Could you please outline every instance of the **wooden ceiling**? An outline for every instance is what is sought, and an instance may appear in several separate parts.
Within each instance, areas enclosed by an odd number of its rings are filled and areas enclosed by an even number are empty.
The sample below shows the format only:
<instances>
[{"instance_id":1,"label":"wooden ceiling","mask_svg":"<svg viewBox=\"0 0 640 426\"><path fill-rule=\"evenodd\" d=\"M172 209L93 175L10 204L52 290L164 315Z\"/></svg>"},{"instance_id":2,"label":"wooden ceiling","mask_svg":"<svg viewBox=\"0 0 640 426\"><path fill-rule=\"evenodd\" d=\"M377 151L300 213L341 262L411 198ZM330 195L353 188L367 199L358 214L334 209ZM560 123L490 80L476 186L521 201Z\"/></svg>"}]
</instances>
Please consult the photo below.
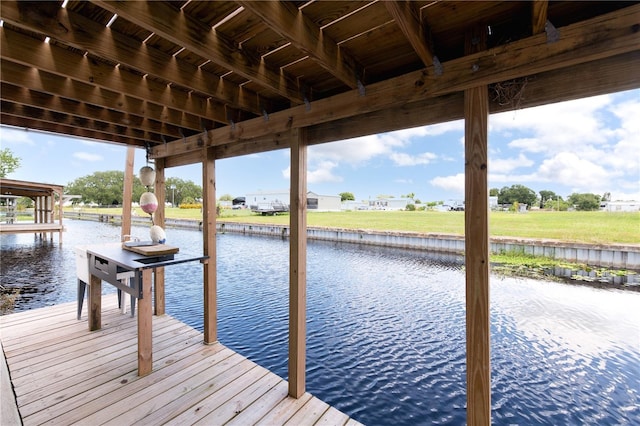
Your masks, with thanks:
<instances>
[{"instance_id":1,"label":"wooden ceiling","mask_svg":"<svg viewBox=\"0 0 640 426\"><path fill-rule=\"evenodd\" d=\"M202 146L216 146L217 159L288 147L290 128L307 128L310 145L319 143L462 118L462 90L480 85L489 85L492 112L565 100L640 87L640 2L600 1L498 1L476 2L450 1L147 1L17 1L1 0L1 124L147 148L152 158L165 157L167 167L202 161ZM487 36L488 50L465 56L468 34L479 29Z\"/></svg>"}]
</instances>

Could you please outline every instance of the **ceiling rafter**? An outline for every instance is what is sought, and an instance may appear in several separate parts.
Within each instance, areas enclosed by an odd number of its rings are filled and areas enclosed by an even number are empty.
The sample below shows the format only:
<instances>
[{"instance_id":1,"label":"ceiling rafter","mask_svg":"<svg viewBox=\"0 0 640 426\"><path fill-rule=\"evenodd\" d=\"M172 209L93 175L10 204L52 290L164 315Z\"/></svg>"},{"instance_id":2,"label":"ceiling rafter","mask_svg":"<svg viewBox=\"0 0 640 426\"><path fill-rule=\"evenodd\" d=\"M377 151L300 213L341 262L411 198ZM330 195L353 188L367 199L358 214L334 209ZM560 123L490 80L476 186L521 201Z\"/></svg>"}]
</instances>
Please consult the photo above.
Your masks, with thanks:
<instances>
[{"instance_id":1,"label":"ceiling rafter","mask_svg":"<svg viewBox=\"0 0 640 426\"><path fill-rule=\"evenodd\" d=\"M141 143L150 142L161 143L159 135L147 132L128 126L111 123L95 119L88 119L84 117L37 108L32 105L17 104L6 101L2 101L2 113L8 115L25 118L35 119L45 123L56 124L71 127L80 125L85 128L92 129L106 134L123 136L132 139L138 139Z\"/></svg>"},{"instance_id":2,"label":"ceiling rafter","mask_svg":"<svg viewBox=\"0 0 640 426\"><path fill-rule=\"evenodd\" d=\"M485 85L584 63L634 51L640 50L640 39L635 30L640 12L640 4L562 28L562 37L559 41L549 44L544 36L536 35L505 45L449 61L443 64L445 71L442 76L435 77L432 68L411 73L367 86L366 96L355 96L352 91L314 102L309 106L316 114L309 116L306 106L297 106L281 113L272 114L267 125L259 119L252 119L237 124L233 130L225 129L209 131L209 139L217 145L235 141L247 140L286 131L293 127L305 127L417 101L426 98L444 95L480 85ZM162 157L184 152L190 147L187 143L180 145L174 143L155 148L151 156ZM636 78L640 84L640 72Z\"/></svg>"},{"instance_id":3,"label":"ceiling rafter","mask_svg":"<svg viewBox=\"0 0 640 426\"><path fill-rule=\"evenodd\" d=\"M115 63L123 64L144 74L152 75L166 81L171 81L185 88L193 90L201 96L209 96L220 103L218 115L210 113L209 117L221 123L228 123L222 108L222 104L248 111L260 115L265 105L259 106L257 94L246 90L198 67L140 42L133 41L127 37L69 10L60 8L55 17L41 17L34 13L26 13L21 10L20 2L10 1L3 1L1 13L4 20L14 25L27 30L44 34L83 51L106 58ZM266 107L270 107L268 101L264 101Z\"/></svg>"},{"instance_id":4,"label":"ceiling rafter","mask_svg":"<svg viewBox=\"0 0 640 426\"><path fill-rule=\"evenodd\" d=\"M429 67L434 65L434 54L428 42L428 38L426 34L424 25L420 22L420 11L415 8L411 1L399 0L397 1L388 1L384 2L385 6L408 41L425 66Z\"/></svg>"},{"instance_id":5,"label":"ceiling rafter","mask_svg":"<svg viewBox=\"0 0 640 426\"><path fill-rule=\"evenodd\" d=\"M257 16L273 30L291 42L293 46L307 54L310 58L353 90L358 87L358 81L362 82L361 68L356 59L325 34L322 29L291 3L258 1L241 1L236 2Z\"/></svg>"},{"instance_id":6,"label":"ceiling rafter","mask_svg":"<svg viewBox=\"0 0 640 426\"><path fill-rule=\"evenodd\" d=\"M160 106L160 105L128 96L120 92L117 93L109 90L97 90L92 85L75 80L69 79L14 63L3 59L0 63L2 71L2 81L18 87L27 87L33 90L68 99L83 99L86 103L124 113L130 113L148 119L197 131L203 128L203 122L201 118L194 115Z\"/></svg>"},{"instance_id":7,"label":"ceiling rafter","mask_svg":"<svg viewBox=\"0 0 640 426\"><path fill-rule=\"evenodd\" d=\"M170 136L177 139L181 136L179 127L168 125L164 123L147 119L143 117L94 106L81 102L30 90L23 87L2 83L0 86L3 95L3 99L19 104L27 100L29 105L56 113L68 113L74 116L89 119L95 119L115 125L125 126L152 134L161 134ZM152 138L157 140L161 138L157 136Z\"/></svg>"},{"instance_id":8,"label":"ceiling rafter","mask_svg":"<svg viewBox=\"0 0 640 426\"><path fill-rule=\"evenodd\" d=\"M143 148L147 148L148 142L143 140L134 139L118 134L112 134L92 129L91 130L76 126L70 126L58 123L52 123L46 122L30 117L23 117L6 114L3 111L0 115L0 121L4 125L27 129L37 129L41 131L59 134L64 134L75 137L92 139L103 142L109 142L137 146Z\"/></svg>"},{"instance_id":9,"label":"ceiling rafter","mask_svg":"<svg viewBox=\"0 0 640 426\"><path fill-rule=\"evenodd\" d=\"M295 103L303 103L303 97L298 84L294 78L281 71L273 70L262 61L237 48L213 30L187 15L180 10L175 10L163 2L153 2L152 5L146 2L113 2L98 0L91 0L95 4L132 22L204 58L215 62L267 89L284 97Z\"/></svg>"},{"instance_id":10,"label":"ceiling rafter","mask_svg":"<svg viewBox=\"0 0 640 426\"><path fill-rule=\"evenodd\" d=\"M545 31L545 26L547 21L548 7L548 0L533 0L531 5L532 11L532 34L539 34Z\"/></svg>"},{"instance_id":11,"label":"ceiling rafter","mask_svg":"<svg viewBox=\"0 0 640 426\"><path fill-rule=\"evenodd\" d=\"M219 105L213 104L200 97L153 81L119 67L114 67L108 64L95 61L89 57L78 54L58 46L41 42L33 38L3 27L0 30L0 57L7 60L86 83L118 93L123 93L141 100L152 102L160 106L165 106L207 119L216 116L226 116L227 112ZM73 98L82 101L82 97L78 95Z\"/></svg>"}]
</instances>

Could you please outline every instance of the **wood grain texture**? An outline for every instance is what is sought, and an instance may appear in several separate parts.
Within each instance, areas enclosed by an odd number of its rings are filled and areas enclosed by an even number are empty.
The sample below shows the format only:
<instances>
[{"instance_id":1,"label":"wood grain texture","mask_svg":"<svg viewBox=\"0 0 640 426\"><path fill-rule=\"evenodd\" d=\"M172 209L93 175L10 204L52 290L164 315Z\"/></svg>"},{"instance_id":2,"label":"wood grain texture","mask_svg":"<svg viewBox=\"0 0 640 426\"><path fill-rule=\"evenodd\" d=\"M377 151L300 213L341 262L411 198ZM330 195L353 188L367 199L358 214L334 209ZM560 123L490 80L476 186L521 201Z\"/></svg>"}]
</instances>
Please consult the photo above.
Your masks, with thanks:
<instances>
[{"instance_id":1,"label":"wood grain texture","mask_svg":"<svg viewBox=\"0 0 640 426\"><path fill-rule=\"evenodd\" d=\"M307 393L297 399L288 396L286 381L220 344L202 345L203 334L169 316L152 317L154 353L153 371L144 377L137 375L137 323L130 316L119 314L116 296L104 295L103 329L88 333L85 321L76 320L76 302L0 316L2 347L5 353L11 382L5 384L14 386L18 411L25 426L44 424L107 424L111 425L134 424L266 424L270 425L301 424L359 425L359 423Z\"/></svg>"},{"instance_id":2,"label":"wood grain texture","mask_svg":"<svg viewBox=\"0 0 640 426\"><path fill-rule=\"evenodd\" d=\"M289 303L289 358L288 363L289 395L297 399L305 393L306 369L306 279L307 233L306 210L307 176L307 152L306 133L305 129L292 129L290 201L290 254Z\"/></svg>"},{"instance_id":3,"label":"wood grain texture","mask_svg":"<svg viewBox=\"0 0 640 426\"><path fill-rule=\"evenodd\" d=\"M210 257L204 264L204 343L209 344L218 341L217 332L217 262L216 223L216 180L215 175L216 165L215 160L216 148L206 147L202 149L203 188L204 192L203 209L203 254Z\"/></svg>"},{"instance_id":4,"label":"wood grain texture","mask_svg":"<svg viewBox=\"0 0 640 426\"><path fill-rule=\"evenodd\" d=\"M488 88L483 85L465 91L465 246L467 358L467 425L489 425L491 420L490 338L489 309L489 268L488 147ZM483 28L468 35L467 50L476 51L484 48L486 41L486 33Z\"/></svg>"}]
</instances>

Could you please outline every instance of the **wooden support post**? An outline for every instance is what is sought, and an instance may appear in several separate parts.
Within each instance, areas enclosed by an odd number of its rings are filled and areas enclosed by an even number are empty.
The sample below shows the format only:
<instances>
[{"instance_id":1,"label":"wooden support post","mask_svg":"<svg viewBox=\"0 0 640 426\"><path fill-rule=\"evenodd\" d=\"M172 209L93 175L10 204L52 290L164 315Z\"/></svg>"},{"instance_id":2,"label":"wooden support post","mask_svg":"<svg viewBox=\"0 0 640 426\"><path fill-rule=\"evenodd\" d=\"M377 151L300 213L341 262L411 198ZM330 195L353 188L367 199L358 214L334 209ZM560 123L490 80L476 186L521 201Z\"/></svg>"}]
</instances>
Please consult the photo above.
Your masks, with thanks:
<instances>
[{"instance_id":1,"label":"wooden support post","mask_svg":"<svg viewBox=\"0 0 640 426\"><path fill-rule=\"evenodd\" d=\"M489 425L491 421L490 372L489 268L488 186L488 87L484 85L464 91L465 119L465 255L466 279L467 381L467 424L471 426L478 425ZM482 28L467 37L467 53L471 53L484 49L486 44L486 29Z\"/></svg>"},{"instance_id":2,"label":"wooden support post","mask_svg":"<svg viewBox=\"0 0 640 426\"><path fill-rule=\"evenodd\" d=\"M142 297L138 302L138 311L137 315L138 331L138 376L144 376L151 373L153 360L152 355L152 294L151 290L152 280L152 269L142 269Z\"/></svg>"},{"instance_id":3,"label":"wooden support post","mask_svg":"<svg viewBox=\"0 0 640 426\"><path fill-rule=\"evenodd\" d=\"M305 393L306 338L306 262L307 240L306 206L307 168L307 149L306 128L292 129L291 146L290 220L290 283L289 316L289 354L288 369L289 395L295 398L301 397Z\"/></svg>"},{"instance_id":4,"label":"wooden support post","mask_svg":"<svg viewBox=\"0 0 640 426\"><path fill-rule=\"evenodd\" d=\"M101 300L102 280L94 275L90 275L90 279L88 291L88 323L89 331L99 330L101 327Z\"/></svg>"},{"instance_id":5,"label":"wooden support post","mask_svg":"<svg viewBox=\"0 0 640 426\"><path fill-rule=\"evenodd\" d=\"M215 168L215 148L203 148L203 189L204 193L203 202L203 254L210 257L204 264L204 340L205 344L217 343L217 274L216 251L216 191Z\"/></svg>"},{"instance_id":6,"label":"wooden support post","mask_svg":"<svg viewBox=\"0 0 640 426\"><path fill-rule=\"evenodd\" d=\"M128 147L127 152L125 166L123 192L123 205L122 216L121 237L121 241L124 242L127 235L131 235L132 211L132 196L134 180L134 172L133 172L135 156L135 147Z\"/></svg>"},{"instance_id":7,"label":"wooden support post","mask_svg":"<svg viewBox=\"0 0 640 426\"><path fill-rule=\"evenodd\" d=\"M164 159L157 159L155 162L155 176L154 190L158 203L158 207L154 215L154 224L165 228L165 205L166 195L165 174ZM155 304L154 302L155 315L165 315L165 267L159 267L154 270L154 284Z\"/></svg>"}]
</instances>

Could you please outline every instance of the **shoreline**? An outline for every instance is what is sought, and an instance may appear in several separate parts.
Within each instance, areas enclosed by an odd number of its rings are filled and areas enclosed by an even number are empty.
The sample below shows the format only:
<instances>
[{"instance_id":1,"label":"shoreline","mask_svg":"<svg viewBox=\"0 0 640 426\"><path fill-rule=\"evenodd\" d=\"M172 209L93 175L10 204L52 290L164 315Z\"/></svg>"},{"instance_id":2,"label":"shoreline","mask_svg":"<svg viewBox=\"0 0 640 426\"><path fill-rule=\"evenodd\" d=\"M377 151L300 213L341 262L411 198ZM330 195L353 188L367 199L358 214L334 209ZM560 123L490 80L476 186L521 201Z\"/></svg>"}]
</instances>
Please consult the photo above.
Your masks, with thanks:
<instances>
[{"instance_id":1,"label":"shoreline","mask_svg":"<svg viewBox=\"0 0 640 426\"><path fill-rule=\"evenodd\" d=\"M534 275L559 278L572 283L585 284L610 288L620 288L640 291L640 245L571 243L548 239L531 239L508 237L490 237L491 254L513 258L512 269L525 267L529 270L535 270ZM428 251L460 255L464 255L464 236L449 234L422 233L401 231L377 231L373 230L320 227L308 227L307 231L309 240L344 242L356 244ZM216 221L216 230L220 233L232 233L289 238L289 226L220 221ZM80 220L90 220L117 224L121 223L121 214L79 213L66 213L64 218ZM202 230L202 222L194 219L171 219L167 218L164 223L167 228ZM133 216L132 224L138 226L149 225L149 217ZM536 259L552 259L554 263L541 265ZM519 273L520 277L531 275ZM504 262L499 262L502 269ZM551 267L554 271L549 273Z\"/></svg>"}]
</instances>

